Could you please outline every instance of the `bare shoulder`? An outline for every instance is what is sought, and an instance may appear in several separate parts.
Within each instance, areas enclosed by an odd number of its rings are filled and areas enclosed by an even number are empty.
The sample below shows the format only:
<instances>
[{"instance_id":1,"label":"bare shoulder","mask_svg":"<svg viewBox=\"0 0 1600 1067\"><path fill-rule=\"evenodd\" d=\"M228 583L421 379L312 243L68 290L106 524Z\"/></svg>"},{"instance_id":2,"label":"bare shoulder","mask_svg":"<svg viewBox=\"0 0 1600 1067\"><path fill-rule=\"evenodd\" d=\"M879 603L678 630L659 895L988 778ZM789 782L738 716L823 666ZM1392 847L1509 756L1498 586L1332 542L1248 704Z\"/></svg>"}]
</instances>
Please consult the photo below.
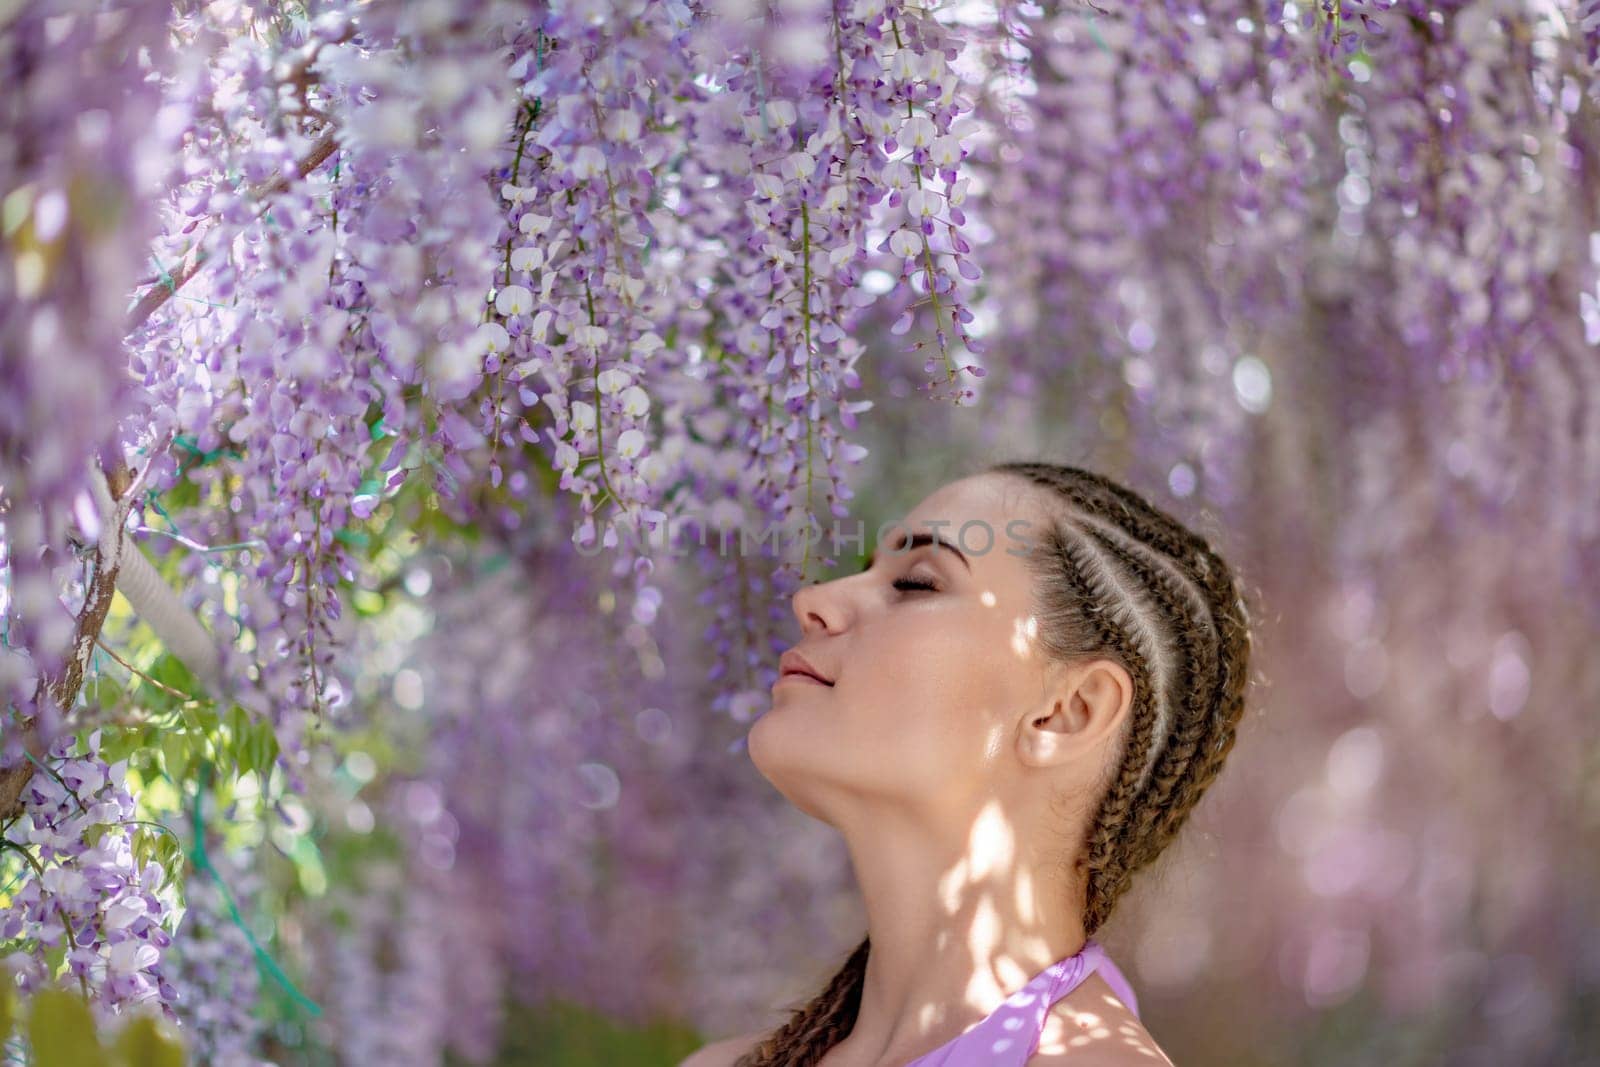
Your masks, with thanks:
<instances>
[{"instance_id":1,"label":"bare shoulder","mask_svg":"<svg viewBox=\"0 0 1600 1067\"><path fill-rule=\"evenodd\" d=\"M753 1048L765 1035L767 1031L754 1031L710 1043L697 1050L679 1064L678 1067L731 1067L742 1056Z\"/></svg>"},{"instance_id":2,"label":"bare shoulder","mask_svg":"<svg viewBox=\"0 0 1600 1067\"><path fill-rule=\"evenodd\" d=\"M1116 995L1099 975L1095 974L1055 1005L1047 1019L1038 1049L1028 1062L1030 1067L1175 1067L1139 1019Z\"/></svg>"}]
</instances>

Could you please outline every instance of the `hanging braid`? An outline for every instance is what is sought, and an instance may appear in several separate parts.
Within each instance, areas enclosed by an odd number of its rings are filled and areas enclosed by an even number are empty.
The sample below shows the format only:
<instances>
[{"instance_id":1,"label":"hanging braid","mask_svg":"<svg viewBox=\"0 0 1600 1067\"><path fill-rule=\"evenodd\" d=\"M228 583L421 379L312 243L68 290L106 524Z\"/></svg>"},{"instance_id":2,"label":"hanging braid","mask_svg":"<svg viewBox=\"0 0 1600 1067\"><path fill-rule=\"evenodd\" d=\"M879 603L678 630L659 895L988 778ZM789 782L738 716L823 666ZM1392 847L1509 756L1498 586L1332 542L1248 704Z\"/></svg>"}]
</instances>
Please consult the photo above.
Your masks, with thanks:
<instances>
[{"instance_id":1,"label":"hanging braid","mask_svg":"<svg viewBox=\"0 0 1600 1067\"><path fill-rule=\"evenodd\" d=\"M1104 657L1127 668L1134 690L1124 749L1092 817L1081 861L1087 873L1083 921L1087 936L1101 928L1136 872L1154 860L1173 839L1216 776L1233 744L1244 705L1252 642L1249 609L1231 569L1206 540L1126 487L1086 469L1038 462L1005 462L988 468L1051 491L1053 520L1026 560L1035 577L1035 606L1041 644L1058 661L1071 664ZM870 945L864 938L822 991L736 1063L734 1067L810 1067L852 1030L859 1007Z\"/></svg>"},{"instance_id":2,"label":"hanging braid","mask_svg":"<svg viewBox=\"0 0 1600 1067\"><path fill-rule=\"evenodd\" d=\"M830 1049L849 1034L856 1019L860 1003L871 939L864 938L824 989L808 1003L793 1011L790 1019L735 1062L734 1067L757 1067L761 1065L813 1065Z\"/></svg>"}]
</instances>

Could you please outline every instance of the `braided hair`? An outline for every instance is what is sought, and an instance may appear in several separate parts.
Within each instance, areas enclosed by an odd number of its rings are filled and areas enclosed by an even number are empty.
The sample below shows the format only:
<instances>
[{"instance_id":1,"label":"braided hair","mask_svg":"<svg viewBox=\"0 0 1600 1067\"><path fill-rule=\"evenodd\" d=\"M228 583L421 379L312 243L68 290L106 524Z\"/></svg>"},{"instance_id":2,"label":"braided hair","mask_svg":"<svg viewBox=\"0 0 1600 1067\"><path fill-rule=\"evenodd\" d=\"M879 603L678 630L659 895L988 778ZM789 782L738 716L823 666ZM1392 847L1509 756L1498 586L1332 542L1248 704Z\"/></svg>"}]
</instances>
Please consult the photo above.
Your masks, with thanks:
<instances>
[{"instance_id":1,"label":"braided hair","mask_svg":"<svg viewBox=\"0 0 1600 1067\"><path fill-rule=\"evenodd\" d=\"M1136 873L1165 850L1216 776L1233 744L1244 706L1252 642L1249 608L1234 574L1208 541L1128 488L1090 470L1041 462L1004 462L987 471L1021 478L1050 492L1052 520L1026 559L1034 575L1039 640L1049 655L1069 665L1095 658L1113 659L1127 669L1135 689L1121 757L1103 789L1077 863L1087 872L1083 920L1086 936L1101 928ZM871 940L865 937L820 992L736 1062L735 1067L809 1067L851 1032L859 1009Z\"/></svg>"}]
</instances>

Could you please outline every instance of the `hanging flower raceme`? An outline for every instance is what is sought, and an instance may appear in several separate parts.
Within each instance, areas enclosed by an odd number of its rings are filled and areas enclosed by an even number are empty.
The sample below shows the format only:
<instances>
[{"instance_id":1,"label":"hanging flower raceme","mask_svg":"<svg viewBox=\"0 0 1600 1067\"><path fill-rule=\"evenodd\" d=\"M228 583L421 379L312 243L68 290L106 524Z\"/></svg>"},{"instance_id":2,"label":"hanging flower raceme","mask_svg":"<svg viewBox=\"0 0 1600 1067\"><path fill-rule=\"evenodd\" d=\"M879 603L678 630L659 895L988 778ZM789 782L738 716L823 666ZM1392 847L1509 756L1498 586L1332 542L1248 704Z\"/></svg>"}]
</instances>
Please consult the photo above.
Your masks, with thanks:
<instances>
[{"instance_id":1,"label":"hanging flower raceme","mask_svg":"<svg viewBox=\"0 0 1600 1067\"><path fill-rule=\"evenodd\" d=\"M246 546L250 577L232 622L272 655L231 659L234 685L272 712L290 768L303 762L304 728L337 704L338 584L354 574L347 535L415 470L430 466L441 509L465 523L484 505L518 511L531 490L551 483L582 502L575 543L613 551L617 574L632 572L640 605L658 600L640 544L672 514L733 499L753 523L798 531L814 513L845 514L844 477L866 451L846 438L869 403L850 399L863 346L849 335L869 295L860 283L869 263L897 264L908 296L919 287L933 310L944 383L971 401L954 348L967 334L956 279L976 279L961 228L960 117L955 37L925 10L870 3L837 6L813 28L813 57L797 62L771 40L752 58L732 47L763 24L713 16L683 3L641 1L631 5L555 4L534 18L501 3L386 5L284 23L269 50L251 47L241 11L209 6L178 17L175 32L216 52L216 63L172 75L196 104L188 160L156 258L183 278L180 298L160 301L132 339L134 371L146 388L143 424L175 435L202 460L156 455L151 490L159 497L183 479L201 485L202 501L183 520L197 544ZM664 424L658 404L695 379L744 413L728 443L749 473L700 487L668 458L686 451ZM810 542L798 560L780 560L777 595L811 566ZM216 615L215 597L187 593L196 608ZM208 564L191 556L182 571L199 578Z\"/></svg>"},{"instance_id":2,"label":"hanging flower raceme","mask_svg":"<svg viewBox=\"0 0 1600 1067\"><path fill-rule=\"evenodd\" d=\"M727 247L706 297L713 313L707 379L719 404L739 411L729 442L753 458L755 497L737 483L709 487L709 499L741 498L751 518L797 532L811 514L843 517L850 494L842 475L866 454L843 436L868 403L847 398L861 382L856 365L864 349L851 333L872 296L861 285L865 271L880 264L902 274L906 305L918 285L934 311L939 353L924 370L941 361L952 396L969 401L976 395L958 381L962 372L981 373L951 353L971 316L964 314L941 252L970 280L978 276L964 256L959 191L951 192L961 146L952 126L964 107L950 62L959 50L927 11L868 3L835 4L815 23L778 24L765 38L749 27L707 25L701 36L725 41L698 49L707 56L749 56L748 62L707 71L720 94L695 114L694 155L711 193L689 201L705 234Z\"/></svg>"},{"instance_id":3,"label":"hanging flower raceme","mask_svg":"<svg viewBox=\"0 0 1600 1067\"><path fill-rule=\"evenodd\" d=\"M99 755L101 732L96 730L81 749L73 736L63 736L49 749L44 771L33 776L25 790L22 821L5 833L4 848L24 857L27 868L0 915L0 940L26 939L34 943L22 972L22 989L28 993L56 981L51 962L59 959L65 968L62 979L91 997L91 1003L105 1015L152 1000L172 1019L177 992L164 975L163 955L172 938L166 924L170 905L158 894L166 876L161 864L135 862L132 839L135 804L125 785L126 761L107 765Z\"/></svg>"},{"instance_id":4,"label":"hanging flower raceme","mask_svg":"<svg viewBox=\"0 0 1600 1067\"><path fill-rule=\"evenodd\" d=\"M225 1067L256 1067L263 1062L258 1052L264 1026L253 1010L261 989L259 967L249 934L234 916L233 907L252 914L259 895L253 891L258 880L245 865L212 850L208 862L217 866L217 871L192 871L184 882L184 912L163 964L171 983L181 994L176 1009L188 1056L195 1061Z\"/></svg>"},{"instance_id":5,"label":"hanging flower raceme","mask_svg":"<svg viewBox=\"0 0 1600 1067\"><path fill-rule=\"evenodd\" d=\"M984 154L972 171L983 205L997 205L993 218L976 209L994 236L980 251L993 285L997 354L1010 395L1024 397L1039 388L1076 388L1080 378L1090 383L1089 405L1126 407L1129 442L1139 461L1163 465L1149 477L1182 485L1202 472L1219 500L1232 497L1250 413L1238 404L1227 368L1263 336L1294 327L1302 316L1309 235L1316 225L1310 198L1312 137L1322 130L1316 53L1310 35L1277 4L1261 11L1242 5L1136 7L1115 11L1073 5L1045 12L1002 5L992 67L1029 91L983 94ZM1127 404L1105 390L1126 387Z\"/></svg>"},{"instance_id":6,"label":"hanging flower raceme","mask_svg":"<svg viewBox=\"0 0 1600 1067\"><path fill-rule=\"evenodd\" d=\"M508 210L503 233L503 269L494 298L494 318L481 328L527 408L542 401L552 425L544 427L547 456L562 489L581 499L583 517L573 535L580 545L617 549L619 573L636 558L615 532L618 523L643 530L661 518L649 390L661 371L655 364L690 286L667 256L646 254L657 244L656 171L669 166L681 104L673 95L684 75L681 35L691 13L680 4L637 4L625 11L599 13L585 5L557 4L539 26L535 49L520 56L514 69L524 88L511 161L496 173ZM529 441L541 436L524 418ZM606 514L618 521L599 528Z\"/></svg>"},{"instance_id":7,"label":"hanging flower raceme","mask_svg":"<svg viewBox=\"0 0 1600 1067\"><path fill-rule=\"evenodd\" d=\"M23 5L0 18L0 239L0 497L0 636L0 706L24 719L45 711L41 729L53 735L57 708L34 706L38 678L59 676L71 648L72 618L58 601L65 571L79 570L67 540L74 527L99 535L87 477L96 452L107 465L122 459L116 423L131 407L123 338L127 294L148 265L149 240L157 225L148 196L172 164L181 106L162 105L160 86L149 77L169 56L164 31L168 5L148 0L129 0L58 11L50 5ZM20 755L21 732L4 709L0 725L6 749L0 765L12 765Z\"/></svg>"},{"instance_id":8,"label":"hanging flower raceme","mask_svg":"<svg viewBox=\"0 0 1600 1067\"><path fill-rule=\"evenodd\" d=\"M511 117L511 86L499 54L518 24L507 5L377 5L356 23L337 9L281 38L276 55L250 47L246 35L233 35L212 72L211 108L199 117L213 169L177 194L169 259L227 248L226 262L202 272L135 339L135 365L150 386L150 422L169 425L176 411L206 456L224 448L233 462L197 471L164 464L152 488L163 493L183 474L207 489L190 520L202 544L250 542L251 571L236 621L270 652L233 679L254 707L273 708L281 748L301 763L303 730L340 701L334 671L342 606L336 586L353 576L346 528L370 514L385 487L395 485L412 441L432 464L447 507L466 472L464 453L482 439L458 409L484 377L475 332L493 270L486 254L499 220L487 180ZM209 8L179 26L195 37L235 30L225 14ZM193 379L198 361L208 386L173 404L175 384ZM233 516L210 507L212 490L238 501ZM376 471L368 453L386 436L387 461Z\"/></svg>"},{"instance_id":9,"label":"hanging flower raceme","mask_svg":"<svg viewBox=\"0 0 1600 1067\"><path fill-rule=\"evenodd\" d=\"M1565 565L1576 578L1600 535L1589 500L1600 490L1600 431L1585 410L1594 402L1594 343L1573 311L1573 277L1597 277L1594 243L1568 220L1584 216L1594 199L1593 176L1586 164L1581 60L1576 28L1518 3L1483 0L1444 8L1405 1L1359 32L1335 118L1343 160L1334 172L1335 238L1321 249L1323 319L1331 343L1370 369L1358 378L1412 397L1403 419L1429 433L1358 433L1371 405L1352 390L1352 404L1341 407L1367 448L1388 448L1369 459L1374 475L1363 490L1373 499L1390 499L1405 483L1406 453L1496 510L1515 494L1541 499L1573 548ZM1375 524L1349 530L1351 553L1370 556L1395 541L1394 531Z\"/></svg>"}]
</instances>

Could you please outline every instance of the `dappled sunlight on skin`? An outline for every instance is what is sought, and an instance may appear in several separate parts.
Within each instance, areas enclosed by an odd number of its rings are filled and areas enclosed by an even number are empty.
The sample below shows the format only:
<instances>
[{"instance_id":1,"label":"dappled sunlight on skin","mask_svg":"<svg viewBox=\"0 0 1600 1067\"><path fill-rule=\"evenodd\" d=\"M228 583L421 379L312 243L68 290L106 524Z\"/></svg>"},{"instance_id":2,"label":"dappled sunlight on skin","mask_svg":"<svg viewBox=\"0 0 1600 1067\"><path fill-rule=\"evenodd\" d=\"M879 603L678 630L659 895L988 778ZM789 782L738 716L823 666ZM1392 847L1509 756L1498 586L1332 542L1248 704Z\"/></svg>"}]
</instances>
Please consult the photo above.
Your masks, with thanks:
<instances>
[{"instance_id":1,"label":"dappled sunlight on skin","mask_svg":"<svg viewBox=\"0 0 1600 1067\"><path fill-rule=\"evenodd\" d=\"M1018 836L1000 801L990 801L980 811L972 824L966 856L954 864L938 882L941 907L952 916L964 914L974 972L961 997L969 1012L949 1012L929 1003L917 1013L918 1024L931 1033L948 1017L965 1014L972 1016L967 1029L992 1013L998 1005L1022 989L1046 964L1019 962L1019 955L1053 963L1058 953L1044 936L1028 936L1003 945L1005 931L997 896L1010 880L1013 909L1008 913L1030 926L1047 919L1036 895L1038 887L1032 870L1017 864ZM984 960L994 961L991 969L975 965Z\"/></svg>"},{"instance_id":2,"label":"dappled sunlight on skin","mask_svg":"<svg viewBox=\"0 0 1600 1067\"><path fill-rule=\"evenodd\" d=\"M1016 834L998 801L990 801L982 810L974 821L970 838L970 847L967 861L973 878L978 879L995 877L1011 867L1016 859Z\"/></svg>"},{"instance_id":3,"label":"dappled sunlight on skin","mask_svg":"<svg viewBox=\"0 0 1600 1067\"><path fill-rule=\"evenodd\" d=\"M1018 827L999 798L979 805L957 858L936 881L936 908L951 921L932 938L943 958L955 951L970 964L970 975L958 996L907 1005L904 1027L889 1032L858 1033L842 1041L821 1058L820 1067L899 1067L968 1033L1022 993L1024 985L1074 947L1059 944L1059 922L1050 915L1051 904L1067 890L1034 865ZM1064 1062L1172 1064L1130 1009L1116 996L1098 972L1049 1008L1042 1031L1031 1031L1021 1017L1006 1020L1007 1033L997 1041L1029 1040L1039 1032L1039 1045L1027 1061L1036 1067L1069 1056Z\"/></svg>"},{"instance_id":4,"label":"dappled sunlight on skin","mask_svg":"<svg viewBox=\"0 0 1600 1067\"><path fill-rule=\"evenodd\" d=\"M1047 1020L1035 1057L1035 1063L1042 1058L1072 1055L1083 1058L1085 1049L1093 1048L1100 1055L1115 1054L1117 1063L1145 1062L1155 1065L1171 1065L1171 1061L1152 1040L1148 1032L1122 1001L1111 992L1099 974L1090 976L1079 989L1056 1004ZM1075 1063L1079 1059L1069 1058L1064 1062Z\"/></svg>"},{"instance_id":5,"label":"dappled sunlight on skin","mask_svg":"<svg viewBox=\"0 0 1600 1067\"><path fill-rule=\"evenodd\" d=\"M993 761L999 758L1010 739L1010 733L1002 726L996 726L989 732L984 747L984 759Z\"/></svg>"},{"instance_id":6,"label":"dappled sunlight on skin","mask_svg":"<svg viewBox=\"0 0 1600 1067\"><path fill-rule=\"evenodd\" d=\"M1017 875L1015 894L1015 906L1018 916L1026 922L1040 922L1045 918L1037 906L1037 896L1038 890L1035 885L1032 871L1024 869Z\"/></svg>"},{"instance_id":7,"label":"dappled sunlight on skin","mask_svg":"<svg viewBox=\"0 0 1600 1067\"><path fill-rule=\"evenodd\" d=\"M1015 626L1011 643L1013 650L1020 659L1026 660L1032 657L1033 651L1037 637L1038 625L1036 616L1030 615L1023 619L1017 619Z\"/></svg>"},{"instance_id":8,"label":"dappled sunlight on skin","mask_svg":"<svg viewBox=\"0 0 1600 1067\"><path fill-rule=\"evenodd\" d=\"M960 908L961 891L983 886L982 896L968 905L973 920L968 940L974 959L986 959L1002 953L1001 909L996 904L996 889L1014 880L1013 910L1007 913L1032 923L1044 918L1035 895L1032 872L1018 865L1018 835L999 801L989 801L972 824L967 857L955 865L941 881L941 892L948 912L954 916ZM1017 963L1011 955L1002 955L988 981L976 976L969 988L969 1002L976 1003L1022 985L1036 972ZM1029 937L1021 943L1026 951L1047 956L1052 950L1043 937Z\"/></svg>"},{"instance_id":9,"label":"dappled sunlight on skin","mask_svg":"<svg viewBox=\"0 0 1600 1067\"><path fill-rule=\"evenodd\" d=\"M975 906L968 940L976 958L983 958L984 953L994 951L1000 944L1002 929L1001 919L992 899L986 896ZM987 994L992 993L992 983L985 975L974 972L962 996L969 1001L980 1000Z\"/></svg>"},{"instance_id":10,"label":"dappled sunlight on skin","mask_svg":"<svg viewBox=\"0 0 1600 1067\"><path fill-rule=\"evenodd\" d=\"M1000 799L992 799L977 807L958 857L936 881L936 908L950 920L932 939L942 957L956 951L970 965L970 976L957 996L908 1005L903 1028L848 1036L821 1058L818 1067L899 1067L968 1033L1020 994L1029 981L1069 950L1049 935L1060 931L1048 905L1066 890L1033 866L1016 826ZM1141 1024L1096 972L1049 1009L1031 1065L1053 1062L1052 1057L1073 1056L1068 1062L1171 1064ZM1033 1033L1020 1018L1007 1020L1007 1030L1015 1029L1017 1040L1032 1040ZM1100 1059L1084 1055L1083 1049L1092 1047ZM1011 1041L1010 1032L998 1040Z\"/></svg>"}]
</instances>

